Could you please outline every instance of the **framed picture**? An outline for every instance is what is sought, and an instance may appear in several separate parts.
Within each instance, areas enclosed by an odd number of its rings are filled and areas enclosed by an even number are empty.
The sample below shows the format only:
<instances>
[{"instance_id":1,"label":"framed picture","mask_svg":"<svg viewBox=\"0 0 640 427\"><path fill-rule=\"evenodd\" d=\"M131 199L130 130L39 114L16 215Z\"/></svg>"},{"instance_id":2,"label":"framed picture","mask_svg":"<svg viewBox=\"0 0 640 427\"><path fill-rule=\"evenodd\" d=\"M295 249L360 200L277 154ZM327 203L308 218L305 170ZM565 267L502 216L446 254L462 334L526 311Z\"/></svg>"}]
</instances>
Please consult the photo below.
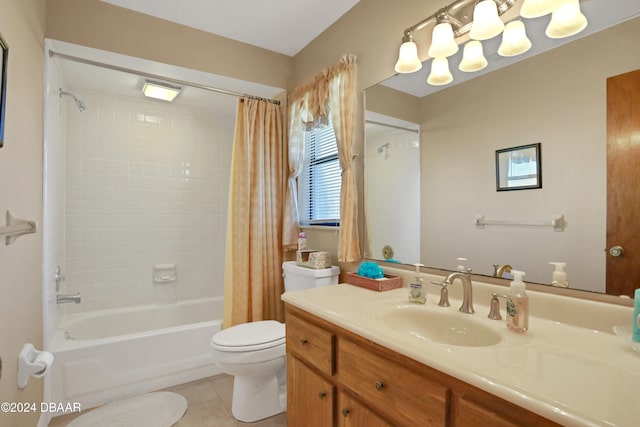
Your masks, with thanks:
<instances>
[{"instance_id":1,"label":"framed picture","mask_svg":"<svg viewBox=\"0 0 640 427\"><path fill-rule=\"evenodd\" d=\"M0 104L0 149L4 144L5 113L6 105L7 74L8 46L0 34L0 46L2 50L0 57Z\"/></svg>"},{"instance_id":2,"label":"framed picture","mask_svg":"<svg viewBox=\"0 0 640 427\"><path fill-rule=\"evenodd\" d=\"M541 143L527 145L497 150L496 151L496 183L497 191L503 191L533 189L542 188L541 157Z\"/></svg>"}]
</instances>

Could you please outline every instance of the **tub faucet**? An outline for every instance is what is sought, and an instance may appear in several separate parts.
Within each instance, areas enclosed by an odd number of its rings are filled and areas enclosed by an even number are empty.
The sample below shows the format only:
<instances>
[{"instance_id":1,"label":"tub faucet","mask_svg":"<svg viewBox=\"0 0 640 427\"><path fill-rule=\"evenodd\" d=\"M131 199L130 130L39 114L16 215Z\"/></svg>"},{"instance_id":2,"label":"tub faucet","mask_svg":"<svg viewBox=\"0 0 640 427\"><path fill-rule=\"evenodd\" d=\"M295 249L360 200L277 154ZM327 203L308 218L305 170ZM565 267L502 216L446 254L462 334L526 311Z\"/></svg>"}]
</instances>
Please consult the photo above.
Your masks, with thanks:
<instances>
[{"instance_id":1,"label":"tub faucet","mask_svg":"<svg viewBox=\"0 0 640 427\"><path fill-rule=\"evenodd\" d=\"M512 267L510 265L506 264L505 265L493 264L494 269L494 273L493 276L495 277L502 278L505 271L506 272L511 272Z\"/></svg>"},{"instance_id":2,"label":"tub faucet","mask_svg":"<svg viewBox=\"0 0 640 427\"><path fill-rule=\"evenodd\" d=\"M447 276L442 284L451 285L458 279L462 282L463 292L463 302L459 310L464 313L473 314L475 311L473 307L473 297L471 277L471 270L470 268L463 272L457 271L452 273Z\"/></svg>"},{"instance_id":3,"label":"tub faucet","mask_svg":"<svg viewBox=\"0 0 640 427\"><path fill-rule=\"evenodd\" d=\"M56 296L56 302L57 304L70 303L72 302L77 304L81 302L81 297L80 293L78 293L74 295L58 294Z\"/></svg>"}]
</instances>

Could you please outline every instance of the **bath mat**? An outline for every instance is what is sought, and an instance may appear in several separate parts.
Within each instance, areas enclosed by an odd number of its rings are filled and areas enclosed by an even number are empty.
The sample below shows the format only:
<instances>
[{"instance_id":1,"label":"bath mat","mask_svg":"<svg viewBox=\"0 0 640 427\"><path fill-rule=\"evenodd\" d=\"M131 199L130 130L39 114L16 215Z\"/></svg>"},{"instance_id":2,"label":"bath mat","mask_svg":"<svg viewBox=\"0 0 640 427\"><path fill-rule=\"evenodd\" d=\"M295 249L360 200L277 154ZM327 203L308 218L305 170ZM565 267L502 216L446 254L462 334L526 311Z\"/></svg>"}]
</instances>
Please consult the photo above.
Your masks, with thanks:
<instances>
[{"instance_id":1,"label":"bath mat","mask_svg":"<svg viewBox=\"0 0 640 427\"><path fill-rule=\"evenodd\" d=\"M115 401L86 413L71 421L66 427L169 427L176 423L184 414L187 408L187 400L179 394L168 392L154 392L131 398Z\"/></svg>"}]
</instances>

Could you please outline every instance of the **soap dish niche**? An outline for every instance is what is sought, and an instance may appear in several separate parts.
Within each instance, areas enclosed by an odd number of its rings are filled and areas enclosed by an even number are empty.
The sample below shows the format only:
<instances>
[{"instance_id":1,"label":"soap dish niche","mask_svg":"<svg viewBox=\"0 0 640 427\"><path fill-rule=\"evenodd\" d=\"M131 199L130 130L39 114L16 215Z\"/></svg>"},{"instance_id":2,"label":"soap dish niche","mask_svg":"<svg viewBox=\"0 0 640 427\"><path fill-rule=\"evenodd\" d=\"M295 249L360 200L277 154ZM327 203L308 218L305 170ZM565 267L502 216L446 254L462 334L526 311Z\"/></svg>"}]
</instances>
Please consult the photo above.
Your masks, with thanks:
<instances>
[{"instance_id":1,"label":"soap dish niche","mask_svg":"<svg viewBox=\"0 0 640 427\"><path fill-rule=\"evenodd\" d=\"M175 263L167 263L165 264L154 264L153 271L154 283L168 283L176 281L176 267Z\"/></svg>"}]
</instances>

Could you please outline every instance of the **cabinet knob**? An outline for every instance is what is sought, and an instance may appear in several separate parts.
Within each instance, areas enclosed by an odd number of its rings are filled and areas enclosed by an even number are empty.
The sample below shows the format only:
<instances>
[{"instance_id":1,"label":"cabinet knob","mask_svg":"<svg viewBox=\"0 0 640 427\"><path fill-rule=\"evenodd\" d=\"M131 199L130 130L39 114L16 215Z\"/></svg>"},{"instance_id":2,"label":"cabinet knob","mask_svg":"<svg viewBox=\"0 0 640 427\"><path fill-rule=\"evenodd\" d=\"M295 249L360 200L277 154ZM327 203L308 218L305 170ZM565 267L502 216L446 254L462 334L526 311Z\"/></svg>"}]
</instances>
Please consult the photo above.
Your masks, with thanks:
<instances>
[{"instance_id":1,"label":"cabinet knob","mask_svg":"<svg viewBox=\"0 0 640 427\"><path fill-rule=\"evenodd\" d=\"M347 408L343 408L342 411L341 410L343 416L346 417L350 414L350 410Z\"/></svg>"},{"instance_id":2,"label":"cabinet knob","mask_svg":"<svg viewBox=\"0 0 640 427\"><path fill-rule=\"evenodd\" d=\"M376 381L375 386L375 388L379 391L383 389L384 385L382 382L378 381Z\"/></svg>"},{"instance_id":3,"label":"cabinet knob","mask_svg":"<svg viewBox=\"0 0 640 427\"><path fill-rule=\"evenodd\" d=\"M320 399L324 399L327 395L327 393L323 391L324 392L319 392L319 395Z\"/></svg>"},{"instance_id":4,"label":"cabinet knob","mask_svg":"<svg viewBox=\"0 0 640 427\"><path fill-rule=\"evenodd\" d=\"M307 344L308 342L308 340L306 339L301 339L300 342L302 346L303 344L303 346Z\"/></svg>"}]
</instances>

